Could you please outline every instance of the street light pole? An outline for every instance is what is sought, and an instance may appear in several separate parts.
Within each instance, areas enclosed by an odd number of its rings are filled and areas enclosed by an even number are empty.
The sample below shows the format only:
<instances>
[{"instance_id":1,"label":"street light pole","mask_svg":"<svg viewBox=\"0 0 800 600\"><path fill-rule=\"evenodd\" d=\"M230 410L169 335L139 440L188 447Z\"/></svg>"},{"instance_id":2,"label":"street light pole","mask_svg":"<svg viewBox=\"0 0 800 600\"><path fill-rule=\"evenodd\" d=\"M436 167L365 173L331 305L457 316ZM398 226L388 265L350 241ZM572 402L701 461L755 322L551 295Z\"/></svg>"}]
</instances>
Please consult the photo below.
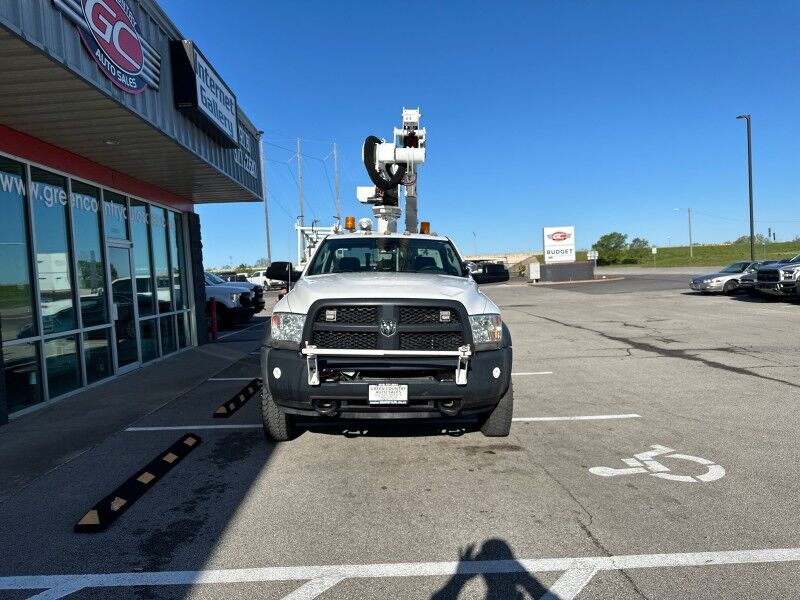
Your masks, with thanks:
<instances>
[{"instance_id":1,"label":"street light pole","mask_svg":"<svg viewBox=\"0 0 800 600\"><path fill-rule=\"evenodd\" d=\"M269 222L268 199L267 174L263 143L263 139L264 131L259 131L259 147L261 163L261 167L263 187L263 192L264 210L266 234L267 266L271 265L271 247Z\"/></svg>"},{"instance_id":2,"label":"street light pole","mask_svg":"<svg viewBox=\"0 0 800 600\"><path fill-rule=\"evenodd\" d=\"M689 207L687 208L688 222L689 242L690 258L693 258L693 248L692 229L691 212L691 208Z\"/></svg>"},{"instance_id":3,"label":"street light pole","mask_svg":"<svg viewBox=\"0 0 800 600\"><path fill-rule=\"evenodd\" d=\"M750 228L750 255L751 261L755 261L755 243L754 220L753 182L752 167L752 154L751 131L751 114L744 114L736 117L738 119L746 119L747 135L748 157L748 171L749 193L749 206Z\"/></svg>"},{"instance_id":4,"label":"street light pole","mask_svg":"<svg viewBox=\"0 0 800 600\"><path fill-rule=\"evenodd\" d=\"M687 209L688 226L689 242L690 258L693 258L693 241L692 228L691 213L691 209L689 206ZM682 209L676 208L675 207L674 211L678 212Z\"/></svg>"}]
</instances>

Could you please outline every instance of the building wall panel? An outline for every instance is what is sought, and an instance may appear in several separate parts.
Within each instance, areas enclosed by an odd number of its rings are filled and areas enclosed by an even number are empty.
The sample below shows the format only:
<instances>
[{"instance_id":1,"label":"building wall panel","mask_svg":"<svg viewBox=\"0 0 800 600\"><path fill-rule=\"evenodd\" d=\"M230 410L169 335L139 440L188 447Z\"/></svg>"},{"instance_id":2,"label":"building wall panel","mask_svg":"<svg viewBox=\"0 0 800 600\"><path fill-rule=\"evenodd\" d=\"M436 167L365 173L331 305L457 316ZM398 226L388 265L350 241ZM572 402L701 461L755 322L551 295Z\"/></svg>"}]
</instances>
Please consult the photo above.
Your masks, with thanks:
<instances>
[{"instance_id":1,"label":"building wall panel","mask_svg":"<svg viewBox=\"0 0 800 600\"><path fill-rule=\"evenodd\" d=\"M159 90L148 88L141 94L129 94L116 87L103 73L84 46L76 27L56 6L52 0L1 0L0 5L0 24L21 37L67 69L91 84L191 152L216 168L260 198L262 194L260 163L258 159L257 133L241 110L239 117L249 143L255 147L254 161L255 177L236 162L236 149L223 148L175 108L168 41L182 39L182 35L169 20L158 5L151 0L128 0L137 12L142 37L161 54L161 70Z\"/></svg>"}]
</instances>

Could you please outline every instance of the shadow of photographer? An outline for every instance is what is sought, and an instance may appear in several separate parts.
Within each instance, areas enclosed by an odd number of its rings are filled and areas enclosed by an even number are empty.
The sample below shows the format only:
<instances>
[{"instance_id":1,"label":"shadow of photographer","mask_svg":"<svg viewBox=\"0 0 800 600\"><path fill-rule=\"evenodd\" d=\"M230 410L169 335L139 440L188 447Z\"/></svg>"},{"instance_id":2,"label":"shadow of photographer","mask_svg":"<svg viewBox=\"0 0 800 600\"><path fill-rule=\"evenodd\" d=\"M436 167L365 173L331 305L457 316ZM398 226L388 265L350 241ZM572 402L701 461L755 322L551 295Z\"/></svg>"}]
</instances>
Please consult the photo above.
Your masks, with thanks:
<instances>
[{"instance_id":1,"label":"shadow of photographer","mask_svg":"<svg viewBox=\"0 0 800 600\"><path fill-rule=\"evenodd\" d=\"M504 540L496 538L485 540L477 554L475 545L471 545L460 552L458 570L441 589L431 596L431 600L456 600L472 578L483 577L486 587L485 600L539 598L547 593L547 589L517 561L511 548ZM492 565L483 565L473 564L482 561L491 561Z\"/></svg>"}]
</instances>

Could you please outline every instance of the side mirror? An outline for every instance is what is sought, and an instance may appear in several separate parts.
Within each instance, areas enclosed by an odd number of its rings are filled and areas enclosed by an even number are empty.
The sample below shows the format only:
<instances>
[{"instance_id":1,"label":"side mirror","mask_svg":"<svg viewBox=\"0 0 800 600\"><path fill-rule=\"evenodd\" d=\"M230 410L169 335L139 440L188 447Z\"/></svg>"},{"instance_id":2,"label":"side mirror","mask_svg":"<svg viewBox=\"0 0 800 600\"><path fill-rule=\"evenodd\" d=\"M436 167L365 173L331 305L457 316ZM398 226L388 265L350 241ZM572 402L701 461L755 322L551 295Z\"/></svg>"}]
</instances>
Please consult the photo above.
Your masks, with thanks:
<instances>
[{"instance_id":1,"label":"side mirror","mask_svg":"<svg viewBox=\"0 0 800 600\"><path fill-rule=\"evenodd\" d=\"M292 263L287 261L288 262L273 262L266 271L266 278L285 282L292 281L296 281L300 276L300 272L293 269Z\"/></svg>"},{"instance_id":2,"label":"side mirror","mask_svg":"<svg viewBox=\"0 0 800 600\"><path fill-rule=\"evenodd\" d=\"M479 266L477 263L468 260L463 262L463 265L466 270L471 274L473 274L480 270Z\"/></svg>"}]
</instances>

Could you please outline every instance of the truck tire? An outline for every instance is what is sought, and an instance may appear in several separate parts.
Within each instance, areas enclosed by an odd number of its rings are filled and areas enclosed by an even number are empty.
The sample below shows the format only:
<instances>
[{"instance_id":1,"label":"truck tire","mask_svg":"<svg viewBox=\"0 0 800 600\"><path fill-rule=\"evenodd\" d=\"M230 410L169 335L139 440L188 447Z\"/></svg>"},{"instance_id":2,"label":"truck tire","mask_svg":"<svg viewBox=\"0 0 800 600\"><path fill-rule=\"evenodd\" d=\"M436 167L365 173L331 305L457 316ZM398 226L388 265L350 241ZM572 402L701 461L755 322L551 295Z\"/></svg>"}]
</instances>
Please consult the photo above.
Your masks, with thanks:
<instances>
[{"instance_id":1,"label":"truck tire","mask_svg":"<svg viewBox=\"0 0 800 600\"><path fill-rule=\"evenodd\" d=\"M509 435L512 422L513 412L513 387L510 381L507 390L492 411L483 417L483 421L481 427L481 432L487 437L506 437Z\"/></svg>"},{"instance_id":2,"label":"truck tire","mask_svg":"<svg viewBox=\"0 0 800 600\"><path fill-rule=\"evenodd\" d=\"M295 424L294 416L284 413L276 403L265 385L262 389L262 399L261 403L263 428L267 440L274 442L283 442L293 440L297 435L297 430Z\"/></svg>"}]
</instances>

